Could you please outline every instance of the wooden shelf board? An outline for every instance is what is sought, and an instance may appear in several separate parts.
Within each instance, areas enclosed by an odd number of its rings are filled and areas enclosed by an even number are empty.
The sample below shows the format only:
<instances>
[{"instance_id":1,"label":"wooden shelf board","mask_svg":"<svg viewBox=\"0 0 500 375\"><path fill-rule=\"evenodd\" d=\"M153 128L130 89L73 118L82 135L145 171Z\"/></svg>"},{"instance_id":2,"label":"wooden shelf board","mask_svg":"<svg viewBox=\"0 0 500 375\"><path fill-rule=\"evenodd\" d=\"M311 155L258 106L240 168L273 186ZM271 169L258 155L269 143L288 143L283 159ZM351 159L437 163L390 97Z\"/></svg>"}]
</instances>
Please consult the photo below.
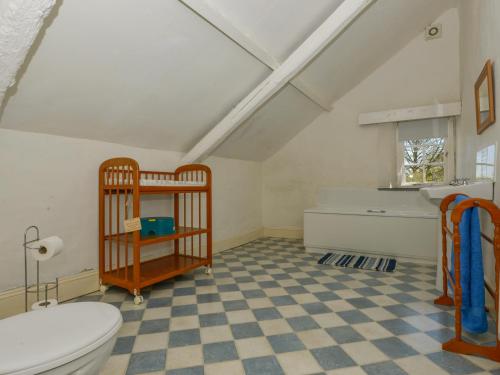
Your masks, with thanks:
<instances>
[{"instance_id":1,"label":"wooden shelf board","mask_svg":"<svg viewBox=\"0 0 500 375\"><path fill-rule=\"evenodd\" d=\"M155 244L165 242L182 238L194 236L202 234L208 233L208 229L202 228L181 227L177 227L176 233L168 235L162 236L151 236L141 237L140 242L140 246ZM114 235L106 235L104 240L110 240L114 242L120 241L120 245L125 243L125 237L128 236L128 243L131 247L133 244L133 233L120 233L118 236Z\"/></svg>"},{"instance_id":2,"label":"wooden shelf board","mask_svg":"<svg viewBox=\"0 0 500 375\"><path fill-rule=\"evenodd\" d=\"M181 227L177 227L176 233L164 236L152 236L142 237L140 241L141 245L148 245L177 239L187 237L203 234L208 232L208 230L201 228Z\"/></svg>"},{"instance_id":3,"label":"wooden shelf board","mask_svg":"<svg viewBox=\"0 0 500 375\"><path fill-rule=\"evenodd\" d=\"M197 268L201 266L208 265L209 262L207 258L201 258L174 254L150 260L141 263L140 274L140 287L143 288L186 272L186 271ZM122 267L116 270L105 272L103 276L103 283L109 282L116 285L129 289L133 280L133 264L126 267ZM124 277L127 273L127 278Z\"/></svg>"},{"instance_id":4,"label":"wooden shelf board","mask_svg":"<svg viewBox=\"0 0 500 375\"><path fill-rule=\"evenodd\" d=\"M204 265L208 265L208 259L202 258L179 255L170 255L145 262L141 264L141 287L145 287L156 283L173 277Z\"/></svg>"}]
</instances>

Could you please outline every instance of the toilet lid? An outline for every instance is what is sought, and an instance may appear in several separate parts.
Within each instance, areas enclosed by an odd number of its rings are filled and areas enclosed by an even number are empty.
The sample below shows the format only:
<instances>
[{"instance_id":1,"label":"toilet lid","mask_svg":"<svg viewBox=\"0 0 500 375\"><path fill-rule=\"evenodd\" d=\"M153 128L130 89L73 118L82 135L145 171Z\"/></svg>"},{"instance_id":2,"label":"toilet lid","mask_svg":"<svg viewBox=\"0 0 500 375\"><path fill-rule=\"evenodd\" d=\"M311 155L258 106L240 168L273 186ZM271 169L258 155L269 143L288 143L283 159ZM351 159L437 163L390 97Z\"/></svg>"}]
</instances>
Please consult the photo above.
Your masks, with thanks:
<instances>
[{"instance_id":1,"label":"toilet lid","mask_svg":"<svg viewBox=\"0 0 500 375\"><path fill-rule=\"evenodd\" d=\"M122 317L120 311L115 307L109 304L96 302L80 302L60 305L46 309L33 311L0 320L0 374L34 374L60 366L84 355L101 346L116 334L122 323Z\"/></svg>"}]
</instances>

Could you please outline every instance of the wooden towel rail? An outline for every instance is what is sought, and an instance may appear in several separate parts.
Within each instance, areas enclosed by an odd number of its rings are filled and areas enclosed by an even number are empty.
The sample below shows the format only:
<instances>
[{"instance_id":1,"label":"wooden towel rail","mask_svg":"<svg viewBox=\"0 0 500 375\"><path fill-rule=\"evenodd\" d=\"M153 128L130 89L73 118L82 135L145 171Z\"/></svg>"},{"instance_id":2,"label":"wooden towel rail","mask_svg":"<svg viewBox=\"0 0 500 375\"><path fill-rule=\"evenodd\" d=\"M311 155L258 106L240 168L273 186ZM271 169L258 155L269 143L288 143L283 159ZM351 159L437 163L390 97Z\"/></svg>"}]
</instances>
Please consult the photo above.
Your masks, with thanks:
<instances>
[{"instance_id":1,"label":"wooden towel rail","mask_svg":"<svg viewBox=\"0 0 500 375\"><path fill-rule=\"evenodd\" d=\"M500 209L492 202L488 200L476 198L471 198L464 200L455 206L451 214L451 220L453 227L453 232L447 227L447 214L449 207L459 195L466 195L464 194L451 194L443 199L440 206L441 215L442 243L443 294L433 302L436 304L450 306L455 305L455 337L442 345L443 350L464 354L480 355L496 361L500 361L500 342L498 337L499 319L499 300L498 302L499 292L500 252ZM485 281L485 288L495 301L496 319L496 342L494 346L484 346L464 341L462 337L462 289L460 281L460 234L459 225L462 217L465 211L474 207L482 208L489 214L494 227L494 236L491 238L485 234L481 233L482 238L493 245L494 256L495 260L495 286L494 288ZM447 245L447 238L448 235L452 238L454 255L454 278L448 268ZM453 290L453 300L448 294L448 284Z\"/></svg>"}]
</instances>

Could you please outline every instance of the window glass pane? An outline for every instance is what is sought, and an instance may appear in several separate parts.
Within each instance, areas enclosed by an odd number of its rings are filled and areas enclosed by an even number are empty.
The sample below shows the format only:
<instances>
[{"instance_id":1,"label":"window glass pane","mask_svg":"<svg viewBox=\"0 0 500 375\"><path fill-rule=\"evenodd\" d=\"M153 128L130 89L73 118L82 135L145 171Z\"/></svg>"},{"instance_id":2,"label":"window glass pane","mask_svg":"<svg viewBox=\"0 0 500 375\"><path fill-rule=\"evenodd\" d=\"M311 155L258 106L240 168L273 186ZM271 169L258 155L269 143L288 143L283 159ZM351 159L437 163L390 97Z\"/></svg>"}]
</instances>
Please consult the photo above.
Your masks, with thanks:
<instances>
[{"instance_id":1,"label":"window glass pane","mask_svg":"<svg viewBox=\"0 0 500 375\"><path fill-rule=\"evenodd\" d=\"M444 160L445 144L444 139L440 138L433 138L431 139L425 140L426 158L426 163L442 163Z\"/></svg>"},{"instance_id":2,"label":"window glass pane","mask_svg":"<svg viewBox=\"0 0 500 375\"><path fill-rule=\"evenodd\" d=\"M495 177L495 167L493 166L482 164L476 164L476 178L486 179L494 179Z\"/></svg>"},{"instance_id":3,"label":"window glass pane","mask_svg":"<svg viewBox=\"0 0 500 375\"><path fill-rule=\"evenodd\" d=\"M489 179L494 179L495 177L496 148L496 144L492 144L478 151L476 155L476 179L482 179L486 178Z\"/></svg>"},{"instance_id":4,"label":"window glass pane","mask_svg":"<svg viewBox=\"0 0 500 375\"><path fill-rule=\"evenodd\" d=\"M404 166L411 165L419 165L423 163L424 159L424 155L420 146L420 141L404 141L403 145L404 159Z\"/></svg>"},{"instance_id":5,"label":"window glass pane","mask_svg":"<svg viewBox=\"0 0 500 375\"><path fill-rule=\"evenodd\" d=\"M493 166L487 166L485 175L489 177L488 178L494 179L495 177L495 167Z\"/></svg>"},{"instance_id":6,"label":"window glass pane","mask_svg":"<svg viewBox=\"0 0 500 375\"><path fill-rule=\"evenodd\" d=\"M409 140L403 141L404 165L419 165L433 163L441 163L444 161L445 143L445 138L427 138L425 139Z\"/></svg>"},{"instance_id":7,"label":"window glass pane","mask_svg":"<svg viewBox=\"0 0 500 375\"><path fill-rule=\"evenodd\" d=\"M429 166L426 170L426 181L430 183L444 182L444 167L442 166Z\"/></svg>"},{"instance_id":8,"label":"window glass pane","mask_svg":"<svg viewBox=\"0 0 500 375\"><path fill-rule=\"evenodd\" d=\"M494 144L487 147L487 152L486 163L491 164L495 164L496 152L496 144Z\"/></svg>"},{"instance_id":9,"label":"window glass pane","mask_svg":"<svg viewBox=\"0 0 500 375\"><path fill-rule=\"evenodd\" d=\"M405 172L405 182L408 184L418 183L422 183L424 182L423 177L423 168L418 166L405 166L404 170Z\"/></svg>"},{"instance_id":10,"label":"window glass pane","mask_svg":"<svg viewBox=\"0 0 500 375\"><path fill-rule=\"evenodd\" d=\"M403 159L404 175L403 184L414 184L437 183L441 183L445 181L445 166L446 138L442 137L431 137L433 138L404 139L401 143L403 154Z\"/></svg>"}]
</instances>

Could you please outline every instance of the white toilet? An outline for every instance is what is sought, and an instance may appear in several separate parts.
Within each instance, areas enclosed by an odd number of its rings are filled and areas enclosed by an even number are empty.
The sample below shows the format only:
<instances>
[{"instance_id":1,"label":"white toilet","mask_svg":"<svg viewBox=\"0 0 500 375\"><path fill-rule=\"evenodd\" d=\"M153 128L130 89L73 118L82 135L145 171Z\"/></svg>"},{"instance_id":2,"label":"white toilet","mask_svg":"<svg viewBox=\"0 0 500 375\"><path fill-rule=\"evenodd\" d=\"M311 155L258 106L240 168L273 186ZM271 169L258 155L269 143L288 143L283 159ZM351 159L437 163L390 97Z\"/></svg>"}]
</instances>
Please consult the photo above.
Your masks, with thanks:
<instances>
[{"instance_id":1,"label":"white toilet","mask_svg":"<svg viewBox=\"0 0 500 375\"><path fill-rule=\"evenodd\" d=\"M96 375L109 357L115 343L117 334L122 324L122 317L120 311L115 307L109 304L96 302L80 302L60 305L54 307L20 314L15 316L0 320L0 375L26 375L39 374L62 375L72 374L81 375Z\"/></svg>"}]
</instances>

